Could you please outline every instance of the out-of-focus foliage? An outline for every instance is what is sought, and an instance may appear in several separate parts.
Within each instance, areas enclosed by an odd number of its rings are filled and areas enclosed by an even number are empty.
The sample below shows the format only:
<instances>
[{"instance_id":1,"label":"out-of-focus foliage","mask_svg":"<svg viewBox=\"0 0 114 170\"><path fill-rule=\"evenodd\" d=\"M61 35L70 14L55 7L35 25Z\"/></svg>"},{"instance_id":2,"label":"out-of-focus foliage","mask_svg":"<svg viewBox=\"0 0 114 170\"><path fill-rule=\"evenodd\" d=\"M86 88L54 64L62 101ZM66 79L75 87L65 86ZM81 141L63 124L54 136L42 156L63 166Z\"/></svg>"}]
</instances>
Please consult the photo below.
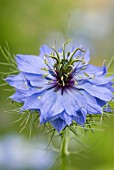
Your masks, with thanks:
<instances>
[{"instance_id":1,"label":"out-of-focus foliage","mask_svg":"<svg viewBox=\"0 0 114 170\"><path fill-rule=\"evenodd\" d=\"M106 64L114 54L114 0L88 0L84 1L82 0L78 1L70 0L27 0L23 1L13 0L8 1L6 0L0 0L0 44L2 47L6 46L6 39L8 43L12 54L22 53L27 54L38 54L38 50L41 45L45 43L51 45L56 41L62 41L62 37L69 37L73 39L78 45L83 44L90 49L93 58L92 59L96 64L101 65L103 60L107 59ZM75 155L70 155L67 160L67 170L84 170L88 169L95 170L114 170L114 151L113 147L114 135L114 118L112 115L110 118L103 120L103 126L104 132L94 131L94 135L90 131L82 140L88 146L83 149L75 139L71 144L70 148L80 153ZM16 112L11 112L14 108L12 102L6 98L13 93L8 85L0 88L0 148L4 142L8 145L8 142L4 141L10 139L4 136L16 133L17 135L21 128L20 125L20 121L14 124L10 124L15 120L16 120L21 116L16 114ZM23 155L23 150L19 154L17 149L15 153L11 152L14 157ZM7 72L9 68L2 65L0 68L0 72L2 71ZM29 139L29 133L27 129L24 132L18 135L24 135ZM55 170L59 166L58 161L51 167ZM37 124L35 124L37 132L38 134L42 133ZM4 62L4 57L0 51L0 61ZM110 72L114 73L114 62L110 68ZM3 160L3 156L1 154L1 147L0 149L0 160ZM48 138L43 132L44 140ZM0 84L4 83L1 76ZM32 136L36 135L33 129ZM56 141L60 141L55 137L53 140ZM8 157L8 150L5 151L6 155ZM7 148L12 146L2 147L3 148ZM5 163L8 165L7 158ZM15 152L15 146L14 149Z\"/></svg>"}]
</instances>

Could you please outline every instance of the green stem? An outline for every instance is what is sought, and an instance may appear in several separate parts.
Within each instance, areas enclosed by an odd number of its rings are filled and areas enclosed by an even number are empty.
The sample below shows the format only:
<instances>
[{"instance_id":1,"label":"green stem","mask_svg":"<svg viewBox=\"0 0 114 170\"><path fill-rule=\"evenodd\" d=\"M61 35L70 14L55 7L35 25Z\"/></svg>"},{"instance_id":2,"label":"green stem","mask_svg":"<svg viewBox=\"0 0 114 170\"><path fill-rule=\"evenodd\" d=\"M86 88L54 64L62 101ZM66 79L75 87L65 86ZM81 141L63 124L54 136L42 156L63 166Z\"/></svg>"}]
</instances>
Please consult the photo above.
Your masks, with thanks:
<instances>
[{"instance_id":1,"label":"green stem","mask_svg":"<svg viewBox=\"0 0 114 170\"><path fill-rule=\"evenodd\" d=\"M69 152L68 151L68 146L69 138L68 133L66 133L64 132L62 140L61 148L60 152L61 164L61 170L66 170L67 168L66 169L67 165L66 167L67 161L67 157Z\"/></svg>"}]
</instances>

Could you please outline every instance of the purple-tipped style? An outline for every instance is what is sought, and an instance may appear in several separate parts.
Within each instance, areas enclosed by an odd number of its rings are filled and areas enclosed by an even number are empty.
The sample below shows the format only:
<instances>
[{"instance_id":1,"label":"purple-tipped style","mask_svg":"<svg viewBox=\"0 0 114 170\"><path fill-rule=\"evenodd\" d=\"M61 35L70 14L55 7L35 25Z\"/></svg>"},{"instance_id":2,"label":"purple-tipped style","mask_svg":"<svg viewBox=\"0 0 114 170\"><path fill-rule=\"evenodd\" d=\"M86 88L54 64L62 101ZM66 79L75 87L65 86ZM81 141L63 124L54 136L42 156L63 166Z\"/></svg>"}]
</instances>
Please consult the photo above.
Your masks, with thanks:
<instances>
[{"instance_id":1,"label":"purple-tipped style","mask_svg":"<svg viewBox=\"0 0 114 170\"><path fill-rule=\"evenodd\" d=\"M89 64L90 57L89 50L86 51L81 48L75 48L73 47L69 50L65 50L66 44L64 44L62 48L58 51L53 47L51 50L47 45L43 45L40 49L40 53L39 56L25 55L17 54L16 59L17 65L20 72L18 75L12 75L6 78L6 82L15 88L16 92L11 97L12 100L23 103L22 111L27 110L33 110L37 111L40 115L40 124L50 122L53 126L58 132L62 131L66 126L70 126L74 120L77 124L84 125L86 121L86 114L101 114L103 109L102 108L105 104L113 98L113 93L114 89L112 86L114 83L112 82L113 76L106 77L107 69L105 65L99 67Z\"/></svg>"}]
</instances>

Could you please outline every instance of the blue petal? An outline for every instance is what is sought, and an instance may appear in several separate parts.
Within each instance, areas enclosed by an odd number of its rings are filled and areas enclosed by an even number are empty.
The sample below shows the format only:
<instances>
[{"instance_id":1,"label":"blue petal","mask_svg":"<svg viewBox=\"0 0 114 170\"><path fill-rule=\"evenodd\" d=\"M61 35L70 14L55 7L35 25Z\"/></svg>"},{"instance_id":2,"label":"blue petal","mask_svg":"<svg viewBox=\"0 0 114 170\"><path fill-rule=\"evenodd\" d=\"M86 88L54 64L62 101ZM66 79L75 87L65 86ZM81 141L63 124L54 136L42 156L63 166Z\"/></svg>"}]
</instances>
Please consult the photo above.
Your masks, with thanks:
<instances>
[{"instance_id":1,"label":"blue petal","mask_svg":"<svg viewBox=\"0 0 114 170\"><path fill-rule=\"evenodd\" d=\"M84 84L76 87L79 89L83 89L93 96L94 96L102 100L106 101L110 101L112 98L112 94L110 90L102 86L96 86L92 84L88 83L86 83Z\"/></svg>"},{"instance_id":2,"label":"blue petal","mask_svg":"<svg viewBox=\"0 0 114 170\"><path fill-rule=\"evenodd\" d=\"M66 122L67 125L69 126L72 122L73 118L72 120L72 116L69 116L64 110L63 112L54 116L52 116L48 117L50 116L46 117L47 116L44 117L41 113L40 116L40 123L43 124L41 123L51 122L59 118Z\"/></svg>"},{"instance_id":3,"label":"blue petal","mask_svg":"<svg viewBox=\"0 0 114 170\"><path fill-rule=\"evenodd\" d=\"M62 95L60 95L60 91L56 92L55 92L51 89L52 90L47 90L40 92L42 93L37 93L33 95L28 98L27 99L23 107L23 109L40 109L41 113L44 117L48 117L49 115L49 117L54 116L62 112L64 109L61 103L62 99L61 101Z\"/></svg>"},{"instance_id":4,"label":"blue petal","mask_svg":"<svg viewBox=\"0 0 114 170\"><path fill-rule=\"evenodd\" d=\"M43 58L37 56L29 55L23 55L19 54L16 56L16 60L18 67L19 70L27 73L42 74L46 73L45 72L44 70L41 70L41 68L47 68L47 67L44 63Z\"/></svg>"},{"instance_id":5,"label":"blue petal","mask_svg":"<svg viewBox=\"0 0 114 170\"><path fill-rule=\"evenodd\" d=\"M111 77L96 77L92 79L89 79L87 80L93 84L97 85L101 85L111 82L109 81L113 81L112 80L114 77L114 76L109 76Z\"/></svg>"},{"instance_id":6,"label":"blue petal","mask_svg":"<svg viewBox=\"0 0 114 170\"><path fill-rule=\"evenodd\" d=\"M24 89L22 90L27 89L29 89L29 87L25 78L23 74L21 73L17 75L13 75L6 78L5 80L9 85L14 87L18 89Z\"/></svg>"},{"instance_id":7,"label":"blue petal","mask_svg":"<svg viewBox=\"0 0 114 170\"><path fill-rule=\"evenodd\" d=\"M87 104L86 100L84 100L83 96L78 90L74 89L69 89L71 90L67 90L66 93L63 94L63 102L64 108L68 115L75 115L76 111L79 110L79 109L85 107L83 108L87 109Z\"/></svg>"},{"instance_id":8,"label":"blue petal","mask_svg":"<svg viewBox=\"0 0 114 170\"><path fill-rule=\"evenodd\" d=\"M21 91L17 90L12 96L9 97L14 101L19 102L24 102L26 98L24 95L25 94Z\"/></svg>"},{"instance_id":9,"label":"blue petal","mask_svg":"<svg viewBox=\"0 0 114 170\"><path fill-rule=\"evenodd\" d=\"M21 102L25 102L26 101L26 97L27 98L35 93L39 92L38 91L37 89L29 89L27 90L16 90L16 92L11 96L9 97L14 101Z\"/></svg>"},{"instance_id":10,"label":"blue petal","mask_svg":"<svg viewBox=\"0 0 114 170\"><path fill-rule=\"evenodd\" d=\"M108 105L104 108L103 109L104 112L109 112L110 113L114 111L110 108L110 105Z\"/></svg>"},{"instance_id":11,"label":"blue petal","mask_svg":"<svg viewBox=\"0 0 114 170\"><path fill-rule=\"evenodd\" d=\"M111 92L114 92L114 87L112 86L114 83L114 82L110 82L106 84L104 84L104 87L108 88Z\"/></svg>"},{"instance_id":12,"label":"blue petal","mask_svg":"<svg viewBox=\"0 0 114 170\"><path fill-rule=\"evenodd\" d=\"M45 55L47 55L46 60L47 60L49 65L51 64L52 66L54 63L54 62L52 58L48 57L49 56L50 56L52 52L55 52L46 45L43 45L40 49L40 57L45 57Z\"/></svg>"},{"instance_id":13,"label":"blue petal","mask_svg":"<svg viewBox=\"0 0 114 170\"><path fill-rule=\"evenodd\" d=\"M49 55L54 51L46 45L42 45L42 47L40 49L40 56L42 53L43 57L46 53L46 55Z\"/></svg>"},{"instance_id":14,"label":"blue petal","mask_svg":"<svg viewBox=\"0 0 114 170\"><path fill-rule=\"evenodd\" d=\"M72 123L72 117L67 114L66 111L63 111L60 115L59 117L64 121L65 121L68 126Z\"/></svg>"},{"instance_id":15,"label":"blue petal","mask_svg":"<svg viewBox=\"0 0 114 170\"><path fill-rule=\"evenodd\" d=\"M84 125L86 120L86 116L87 112L86 111L82 109L82 110L76 112L76 116L73 116L73 120L75 120L77 124Z\"/></svg>"},{"instance_id":16,"label":"blue petal","mask_svg":"<svg viewBox=\"0 0 114 170\"><path fill-rule=\"evenodd\" d=\"M91 75L92 74L99 77L99 76L103 76L106 75L107 71L107 69L105 65L104 66L104 63L102 67L98 67L93 65L88 64L86 69L86 73Z\"/></svg>"},{"instance_id":17,"label":"blue petal","mask_svg":"<svg viewBox=\"0 0 114 170\"><path fill-rule=\"evenodd\" d=\"M62 105L62 94L61 96L60 91L56 92L55 93L53 89L51 90L47 90L46 92L42 97L39 104L40 106L41 114L47 117L50 116L54 116L62 112L64 109Z\"/></svg>"},{"instance_id":18,"label":"blue petal","mask_svg":"<svg viewBox=\"0 0 114 170\"><path fill-rule=\"evenodd\" d=\"M48 81L40 75L27 73L20 73L17 75L13 75L6 78L5 81L9 84L17 89L27 90L31 87L42 88L46 83L47 85Z\"/></svg>"},{"instance_id":19,"label":"blue petal","mask_svg":"<svg viewBox=\"0 0 114 170\"><path fill-rule=\"evenodd\" d=\"M53 126L58 132L62 131L66 126L66 122L59 118L55 120L51 122L50 122Z\"/></svg>"},{"instance_id":20,"label":"blue petal","mask_svg":"<svg viewBox=\"0 0 114 170\"><path fill-rule=\"evenodd\" d=\"M96 98L97 104L101 107L103 107L107 102L103 100L101 100L98 98Z\"/></svg>"},{"instance_id":21,"label":"blue petal","mask_svg":"<svg viewBox=\"0 0 114 170\"><path fill-rule=\"evenodd\" d=\"M54 120L59 118L60 116L60 114L54 115L56 116L52 116L48 117L50 116L47 117L42 115L40 111L40 124L53 121Z\"/></svg>"},{"instance_id":22,"label":"blue petal","mask_svg":"<svg viewBox=\"0 0 114 170\"><path fill-rule=\"evenodd\" d=\"M100 77L106 75L107 71L107 69L105 65L101 66L103 67L99 67L89 64L88 64L85 69L81 69L83 70L79 69L77 71L78 76L82 76L83 78L87 78L87 75L86 77L85 73L89 75L90 76Z\"/></svg>"},{"instance_id":23,"label":"blue petal","mask_svg":"<svg viewBox=\"0 0 114 170\"><path fill-rule=\"evenodd\" d=\"M29 80L31 85L34 87L40 88L44 87L44 84L45 86L48 82L44 77L43 79L42 75L32 74L28 73L24 73L24 77L28 80Z\"/></svg>"},{"instance_id":24,"label":"blue petal","mask_svg":"<svg viewBox=\"0 0 114 170\"><path fill-rule=\"evenodd\" d=\"M101 108L98 104L95 97L91 95L85 91L82 91L82 93L87 103L87 113L90 114L101 114L102 112Z\"/></svg>"},{"instance_id":25,"label":"blue petal","mask_svg":"<svg viewBox=\"0 0 114 170\"><path fill-rule=\"evenodd\" d=\"M42 91L38 93L37 92L34 94L26 98L25 102L21 110L28 110L37 109L35 110L39 109L40 106L39 105L40 101L42 96L40 96L44 93Z\"/></svg>"}]
</instances>

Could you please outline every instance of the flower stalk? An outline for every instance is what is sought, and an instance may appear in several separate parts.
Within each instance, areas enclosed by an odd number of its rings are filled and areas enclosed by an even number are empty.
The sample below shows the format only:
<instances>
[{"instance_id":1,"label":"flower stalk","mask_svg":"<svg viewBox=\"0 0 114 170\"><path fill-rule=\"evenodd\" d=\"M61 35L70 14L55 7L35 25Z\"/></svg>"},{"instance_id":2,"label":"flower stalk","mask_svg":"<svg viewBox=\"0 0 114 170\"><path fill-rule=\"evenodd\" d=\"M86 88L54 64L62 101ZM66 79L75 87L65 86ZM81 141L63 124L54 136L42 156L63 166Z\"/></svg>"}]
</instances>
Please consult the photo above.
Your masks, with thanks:
<instances>
[{"instance_id":1,"label":"flower stalk","mask_svg":"<svg viewBox=\"0 0 114 170\"><path fill-rule=\"evenodd\" d=\"M60 152L61 166L61 170L67 170L67 157L69 154L68 150L69 140L69 136L68 131L64 132L63 134L61 146Z\"/></svg>"}]
</instances>

